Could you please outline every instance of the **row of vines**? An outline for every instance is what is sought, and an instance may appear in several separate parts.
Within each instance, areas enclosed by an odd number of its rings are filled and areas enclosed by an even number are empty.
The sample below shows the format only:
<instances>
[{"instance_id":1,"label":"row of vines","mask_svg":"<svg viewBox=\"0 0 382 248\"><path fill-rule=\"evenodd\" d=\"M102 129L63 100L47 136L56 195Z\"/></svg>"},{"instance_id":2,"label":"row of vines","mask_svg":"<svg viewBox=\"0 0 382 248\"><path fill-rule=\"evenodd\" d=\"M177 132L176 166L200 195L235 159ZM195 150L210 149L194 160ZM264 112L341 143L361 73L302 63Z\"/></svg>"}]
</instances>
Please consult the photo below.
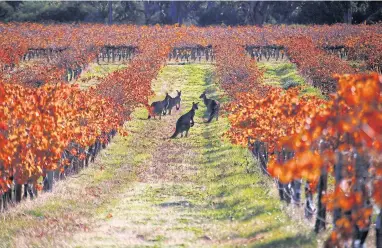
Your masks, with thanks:
<instances>
[{"instance_id":1,"label":"row of vines","mask_svg":"<svg viewBox=\"0 0 382 248\"><path fill-rule=\"evenodd\" d=\"M155 78L168 54L170 49L155 43L155 39L148 37L138 43L138 54L132 60L128 67L119 71L112 73L105 78L96 86L86 90L81 90L77 84L69 84L64 80L65 70L56 63L62 59L59 55L56 61L45 61L37 65L30 65L31 70L37 70L40 66L43 74L37 73L40 77L36 77L20 73L23 62L13 67L18 72L2 73L0 111L1 115L0 128L0 210L6 209L14 201L19 202L22 197L22 187L24 187L24 198L28 195L35 197L37 189L44 187L48 191L52 189L53 178L60 179L87 165L118 131L124 135L123 124L128 119L133 108L139 105L148 106L148 99L151 94L151 81ZM29 84L30 80L41 80L41 76L48 83L41 85ZM94 54L84 53L80 56L88 56L83 62L95 60ZM43 187L39 182L40 177L44 178Z\"/></svg>"},{"instance_id":2,"label":"row of vines","mask_svg":"<svg viewBox=\"0 0 382 248\"><path fill-rule=\"evenodd\" d=\"M287 26L243 27L211 27L207 28L168 26L141 27L124 25L107 26L92 24L47 26L37 24L12 23L0 25L0 79L0 196L6 197L13 185L31 184L38 188L37 179L53 172L64 175L76 160L78 164L85 164L118 131L123 134L122 126L136 106L148 106L148 99L151 94L151 83L167 59L186 61L207 60L214 61L220 84L232 101L226 106L231 126L227 136L235 143L250 147L262 166L262 171L276 179L281 199L290 202L300 202L302 179L305 183L305 203L306 215L309 219L316 214L316 232L326 228L328 210L333 212L333 232L327 242L329 247L360 239L371 224L373 209L382 207L381 132L381 79L376 73L356 75L360 70L329 51L339 48L344 49L347 59L360 60L367 65L368 71L379 71L382 63L381 47L382 25ZM261 56L290 59L309 83L320 89L327 99L325 100L310 96L301 96L298 88L292 88L286 91L262 84L263 73L255 63ZM91 61L116 62L129 63L128 67L110 74L96 86L86 90L80 90L78 85L67 84L68 72L85 68ZM48 57L30 62L29 58L42 55ZM334 184L327 183L330 176L334 177ZM317 199L316 213L314 209L314 195Z\"/></svg>"},{"instance_id":3,"label":"row of vines","mask_svg":"<svg viewBox=\"0 0 382 248\"><path fill-rule=\"evenodd\" d=\"M284 40L282 44L288 56L297 66L303 76L314 86L320 88L323 94L327 95L327 100L311 96L303 96L298 88L292 88L286 91L279 88L271 88L253 80L248 89L243 91L239 84L233 84L235 79L244 74L241 70L231 71L231 64L224 65L219 76L222 86L229 85L228 94L235 96L226 107L231 127L226 135L235 143L248 146L258 160L263 173L274 178L279 191L280 199L297 207L303 204L305 217L310 219L315 215L315 231L319 232L327 228L329 221L333 228L330 236L325 243L326 247L356 246L364 243L373 222L376 222L376 247L382 247L381 224L382 216L378 209L382 207L381 176L382 108L381 93L382 77L376 73L366 74L353 74L357 72L339 58L327 53L307 37L293 37ZM260 80L262 75L246 67L246 78L255 76ZM305 203L301 203L303 182L305 182ZM241 57L238 68L245 64L245 57ZM326 216L329 210L333 216ZM335 73L346 73L341 75Z\"/></svg>"},{"instance_id":4,"label":"row of vines","mask_svg":"<svg viewBox=\"0 0 382 248\"><path fill-rule=\"evenodd\" d=\"M176 33L179 37L175 39L173 48L199 45L206 46L221 42L215 38L222 35L229 37L229 41L245 46L268 47L285 47L289 38L299 38L304 37L313 41L314 45L328 51L338 48L346 50L346 57L355 60L364 60L370 70L377 70L381 63L381 41L382 29L381 25L346 25L340 24L329 26L266 26L262 28L249 26L231 28L217 27L202 28L190 27L141 27L126 25L117 25L109 26L94 24L66 25L45 25L29 23L9 23L0 25L0 30L2 34L0 38L0 70L10 70L26 59L41 54L46 54L55 65L62 68L74 68L85 65L96 58L112 60L114 55L114 59L125 54L130 59L139 42L150 35L154 35L159 47L164 40L170 40ZM159 38L162 33L168 33L168 37Z\"/></svg>"}]
</instances>

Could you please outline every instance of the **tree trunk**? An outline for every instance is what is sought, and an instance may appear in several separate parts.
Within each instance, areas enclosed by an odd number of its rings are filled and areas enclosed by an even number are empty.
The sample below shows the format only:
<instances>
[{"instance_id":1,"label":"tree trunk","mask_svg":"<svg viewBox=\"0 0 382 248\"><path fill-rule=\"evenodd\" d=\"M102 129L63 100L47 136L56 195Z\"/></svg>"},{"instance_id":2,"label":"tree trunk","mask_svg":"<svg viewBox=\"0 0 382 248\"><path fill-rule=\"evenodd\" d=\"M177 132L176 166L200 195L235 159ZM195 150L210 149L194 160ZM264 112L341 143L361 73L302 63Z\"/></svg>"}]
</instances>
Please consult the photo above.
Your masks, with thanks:
<instances>
[{"instance_id":1,"label":"tree trunk","mask_svg":"<svg viewBox=\"0 0 382 248\"><path fill-rule=\"evenodd\" d=\"M326 170L323 170L321 175L319 179L318 192L318 197L317 216L315 226L315 232L318 233L322 230L326 230L326 222L325 224L326 218L326 207L322 202L322 198L324 194L327 190L327 174Z\"/></svg>"},{"instance_id":2,"label":"tree trunk","mask_svg":"<svg viewBox=\"0 0 382 248\"><path fill-rule=\"evenodd\" d=\"M51 192L53 188L54 175L54 171L47 171L46 173L46 177L44 179L44 184L43 188L45 192Z\"/></svg>"},{"instance_id":3,"label":"tree trunk","mask_svg":"<svg viewBox=\"0 0 382 248\"><path fill-rule=\"evenodd\" d=\"M144 1L144 9L145 23L146 25L149 24L151 15L149 12L150 12L149 6L149 2L148 1Z\"/></svg>"},{"instance_id":4,"label":"tree trunk","mask_svg":"<svg viewBox=\"0 0 382 248\"><path fill-rule=\"evenodd\" d=\"M346 11L344 14L344 22L348 24L351 24L352 22L352 13L351 2L348 2L346 8L347 6Z\"/></svg>"},{"instance_id":5,"label":"tree trunk","mask_svg":"<svg viewBox=\"0 0 382 248\"><path fill-rule=\"evenodd\" d=\"M22 184L16 183L15 186L15 193L16 203L17 203L21 202L22 196Z\"/></svg>"},{"instance_id":6,"label":"tree trunk","mask_svg":"<svg viewBox=\"0 0 382 248\"><path fill-rule=\"evenodd\" d=\"M355 191L360 193L364 197L363 201L363 205L361 208L367 209L372 209L371 198L370 200L369 193L367 187L366 179L368 175L368 170L370 165L367 159L359 154L356 154L356 168L355 172L356 176ZM371 222L371 218L370 216L369 221L367 226L359 226L357 223L353 228L353 244L359 243L362 247L365 242L369 232ZM358 211L358 209L353 209L353 211Z\"/></svg>"},{"instance_id":7,"label":"tree trunk","mask_svg":"<svg viewBox=\"0 0 382 248\"><path fill-rule=\"evenodd\" d=\"M382 227L381 229L382 225L382 210L381 210L377 217L376 224L376 247L382 247Z\"/></svg>"},{"instance_id":8,"label":"tree trunk","mask_svg":"<svg viewBox=\"0 0 382 248\"><path fill-rule=\"evenodd\" d=\"M5 195L3 194L1 195L0 196L0 213L4 212L5 211L4 206L4 200L5 196L4 198Z\"/></svg>"},{"instance_id":9,"label":"tree trunk","mask_svg":"<svg viewBox=\"0 0 382 248\"><path fill-rule=\"evenodd\" d=\"M271 9L271 7L273 3L261 1L258 1L254 2L250 2L249 5L247 15L245 21L246 24L251 25L257 25L262 26L264 23Z\"/></svg>"},{"instance_id":10,"label":"tree trunk","mask_svg":"<svg viewBox=\"0 0 382 248\"><path fill-rule=\"evenodd\" d=\"M343 164L342 160L343 160L341 152L338 152L337 155L337 161L335 165L335 182L336 188L339 187L339 183L340 184L343 177L342 176L342 168ZM341 209L337 208L333 210L333 225L335 226L336 221L341 218L342 214L342 213Z\"/></svg>"},{"instance_id":11,"label":"tree trunk","mask_svg":"<svg viewBox=\"0 0 382 248\"><path fill-rule=\"evenodd\" d=\"M181 3L182 2L175 1L171 1L170 8L170 13L171 19L173 24L177 23L181 25L182 23Z\"/></svg>"},{"instance_id":12,"label":"tree trunk","mask_svg":"<svg viewBox=\"0 0 382 248\"><path fill-rule=\"evenodd\" d=\"M108 1L108 25L111 25L112 23L112 1Z\"/></svg>"},{"instance_id":13,"label":"tree trunk","mask_svg":"<svg viewBox=\"0 0 382 248\"><path fill-rule=\"evenodd\" d=\"M245 23L249 25L252 25L254 23L253 18L254 14L254 10L258 2L251 2L247 3L249 4L246 17L245 18Z\"/></svg>"}]
</instances>

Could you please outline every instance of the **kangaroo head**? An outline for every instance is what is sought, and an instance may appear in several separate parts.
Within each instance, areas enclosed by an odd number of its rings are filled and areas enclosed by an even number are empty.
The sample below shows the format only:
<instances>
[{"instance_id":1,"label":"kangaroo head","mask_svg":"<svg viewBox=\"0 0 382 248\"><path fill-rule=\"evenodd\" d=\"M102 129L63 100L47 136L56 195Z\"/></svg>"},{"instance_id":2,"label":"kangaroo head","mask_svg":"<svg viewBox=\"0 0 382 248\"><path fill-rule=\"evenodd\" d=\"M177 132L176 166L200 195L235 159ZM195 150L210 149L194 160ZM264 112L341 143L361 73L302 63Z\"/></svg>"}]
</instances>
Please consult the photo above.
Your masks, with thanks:
<instances>
[{"instance_id":1,"label":"kangaroo head","mask_svg":"<svg viewBox=\"0 0 382 248\"><path fill-rule=\"evenodd\" d=\"M181 91L176 90L179 97L180 95L181 97Z\"/></svg>"},{"instance_id":2,"label":"kangaroo head","mask_svg":"<svg viewBox=\"0 0 382 248\"><path fill-rule=\"evenodd\" d=\"M204 91L200 96L200 98L202 98L206 97L206 91Z\"/></svg>"},{"instance_id":3,"label":"kangaroo head","mask_svg":"<svg viewBox=\"0 0 382 248\"><path fill-rule=\"evenodd\" d=\"M199 109L198 108L199 101L198 103L194 103L193 101L192 105L192 109L195 110Z\"/></svg>"}]
</instances>

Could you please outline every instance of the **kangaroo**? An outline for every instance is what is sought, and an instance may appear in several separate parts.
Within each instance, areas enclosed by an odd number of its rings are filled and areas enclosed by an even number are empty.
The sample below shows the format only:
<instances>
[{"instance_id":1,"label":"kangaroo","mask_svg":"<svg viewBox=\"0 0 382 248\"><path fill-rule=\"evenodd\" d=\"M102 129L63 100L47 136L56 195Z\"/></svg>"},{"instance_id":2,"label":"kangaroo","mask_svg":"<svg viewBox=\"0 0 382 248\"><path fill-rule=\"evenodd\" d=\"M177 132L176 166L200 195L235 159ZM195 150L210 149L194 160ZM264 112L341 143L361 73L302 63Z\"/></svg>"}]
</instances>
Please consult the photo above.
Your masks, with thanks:
<instances>
[{"instance_id":1,"label":"kangaroo","mask_svg":"<svg viewBox=\"0 0 382 248\"><path fill-rule=\"evenodd\" d=\"M176 138L176 137L180 132L182 138L183 137L183 133L185 130L185 137L189 136L188 135L188 132L190 128L190 127L194 126L194 121L193 119L195 114L195 110L199 109L198 108L198 103L194 103L193 101L192 106L192 107L190 111L183 115L179 118L176 124L176 129L174 133L170 138Z\"/></svg>"},{"instance_id":2,"label":"kangaroo","mask_svg":"<svg viewBox=\"0 0 382 248\"><path fill-rule=\"evenodd\" d=\"M212 99L208 99L206 95L206 94L205 90L200 96L200 98L202 98L207 108L207 113L209 113L209 117L207 123L211 122L214 116L216 116L216 120L218 120L218 116L220 108L220 103L217 101Z\"/></svg>"},{"instance_id":3,"label":"kangaroo","mask_svg":"<svg viewBox=\"0 0 382 248\"><path fill-rule=\"evenodd\" d=\"M169 110L169 113L167 114L171 115L171 112L174 106L175 106L178 111L180 107L180 103L181 99L180 97L181 95L181 91L177 91L177 96L174 98L173 98L167 94L169 98L169 102L167 110Z\"/></svg>"},{"instance_id":4,"label":"kangaroo","mask_svg":"<svg viewBox=\"0 0 382 248\"><path fill-rule=\"evenodd\" d=\"M177 96L173 99L175 99L175 105L177 110L181 109L180 108L181 96L181 91L176 90L177 92Z\"/></svg>"},{"instance_id":5,"label":"kangaroo","mask_svg":"<svg viewBox=\"0 0 382 248\"><path fill-rule=\"evenodd\" d=\"M151 117L151 113L154 117L155 120L155 114L159 115L159 119L161 119L161 115L165 115L166 114L166 110L169 104L169 96L166 92L166 96L164 100L162 101L153 102L150 107L150 112L148 116L148 119L152 118Z\"/></svg>"}]
</instances>

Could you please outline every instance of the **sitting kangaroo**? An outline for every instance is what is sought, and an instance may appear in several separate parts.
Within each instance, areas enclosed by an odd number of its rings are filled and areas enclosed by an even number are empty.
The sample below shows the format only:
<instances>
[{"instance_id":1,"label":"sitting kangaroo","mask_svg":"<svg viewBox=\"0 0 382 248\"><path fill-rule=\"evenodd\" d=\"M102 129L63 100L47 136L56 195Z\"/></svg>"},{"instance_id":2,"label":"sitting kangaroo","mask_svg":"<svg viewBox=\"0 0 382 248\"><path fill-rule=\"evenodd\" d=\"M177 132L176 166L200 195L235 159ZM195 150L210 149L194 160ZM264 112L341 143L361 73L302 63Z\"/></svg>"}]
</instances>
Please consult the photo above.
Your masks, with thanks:
<instances>
[{"instance_id":1,"label":"sitting kangaroo","mask_svg":"<svg viewBox=\"0 0 382 248\"><path fill-rule=\"evenodd\" d=\"M211 122L215 114L216 117L216 120L218 120L218 116L220 108L220 103L217 101L212 99L208 99L206 96L206 92L204 91L200 96L200 98L202 98L207 108L207 113L209 113L209 118L207 122L207 123Z\"/></svg>"},{"instance_id":2,"label":"sitting kangaroo","mask_svg":"<svg viewBox=\"0 0 382 248\"><path fill-rule=\"evenodd\" d=\"M180 132L182 138L183 137L183 133L185 130L185 137L189 136L188 135L188 132L190 128L190 127L194 126L194 121L193 119L195 114L195 110L199 109L198 108L198 103L194 103L193 101L192 106L192 107L190 111L183 115L179 118L176 124L176 128L175 133L169 138L176 138L176 137Z\"/></svg>"},{"instance_id":3,"label":"sitting kangaroo","mask_svg":"<svg viewBox=\"0 0 382 248\"><path fill-rule=\"evenodd\" d=\"M174 98L173 98L166 93L166 94L169 98L169 102L168 107L169 113L167 114L171 115L172 108L175 106L178 111L180 107L180 103L181 99L180 97L181 95L181 91L177 91L177 96Z\"/></svg>"},{"instance_id":4,"label":"sitting kangaroo","mask_svg":"<svg viewBox=\"0 0 382 248\"><path fill-rule=\"evenodd\" d=\"M159 115L159 119L161 119L161 115L165 115L166 113L166 109L168 108L169 102L169 96L166 92L166 96L164 100L162 101L153 102L151 105L148 117L149 120L151 117L151 113L154 117L155 120L155 114Z\"/></svg>"}]
</instances>

